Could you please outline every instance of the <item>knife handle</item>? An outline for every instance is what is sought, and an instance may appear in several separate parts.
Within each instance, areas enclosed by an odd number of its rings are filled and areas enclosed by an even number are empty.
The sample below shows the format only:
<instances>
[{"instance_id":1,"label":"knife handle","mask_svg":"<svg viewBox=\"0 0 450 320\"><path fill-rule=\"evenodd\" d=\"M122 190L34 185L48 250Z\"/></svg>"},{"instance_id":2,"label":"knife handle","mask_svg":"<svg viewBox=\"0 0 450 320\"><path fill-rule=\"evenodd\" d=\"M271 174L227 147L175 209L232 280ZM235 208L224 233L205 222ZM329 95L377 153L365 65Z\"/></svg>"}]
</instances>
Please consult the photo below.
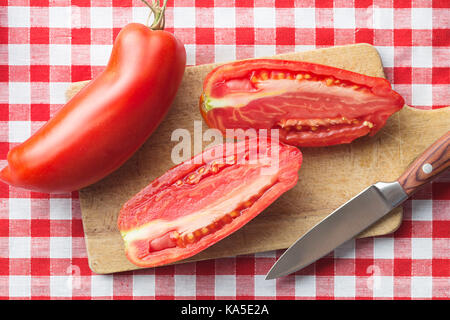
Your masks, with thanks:
<instances>
[{"instance_id":1,"label":"knife handle","mask_svg":"<svg viewBox=\"0 0 450 320\"><path fill-rule=\"evenodd\" d=\"M422 186L434 179L441 173L450 167L450 131L449 131L429 147L419 156L413 162L397 180L400 184L409 197Z\"/></svg>"}]
</instances>

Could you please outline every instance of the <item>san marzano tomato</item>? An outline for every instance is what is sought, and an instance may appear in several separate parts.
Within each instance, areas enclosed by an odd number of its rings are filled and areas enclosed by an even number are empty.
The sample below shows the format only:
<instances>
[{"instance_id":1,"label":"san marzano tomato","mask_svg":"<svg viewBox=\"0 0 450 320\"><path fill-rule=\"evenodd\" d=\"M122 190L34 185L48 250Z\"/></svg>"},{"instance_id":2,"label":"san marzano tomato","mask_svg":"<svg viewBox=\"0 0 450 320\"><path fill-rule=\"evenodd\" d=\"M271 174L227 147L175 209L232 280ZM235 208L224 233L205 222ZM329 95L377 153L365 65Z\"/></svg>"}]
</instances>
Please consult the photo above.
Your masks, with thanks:
<instances>
[{"instance_id":1,"label":"san marzano tomato","mask_svg":"<svg viewBox=\"0 0 450 320\"><path fill-rule=\"evenodd\" d=\"M350 142L357 138L368 134L373 135L383 127L388 117L403 107L404 101L400 95L391 89L390 83L386 79L367 76L337 68L305 62L268 59L253 59L226 64L216 68L206 77L200 101L200 110L207 124L226 133L226 129L248 128L263 129L280 129L280 139L286 143L299 146L324 146Z\"/></svg>"},{"instance_id":2,"label":"san marzano tomato","mask_svg":"<svg viewBox=\"0 0 450 320\"><path fill-rule=\"evenodd\" d=\"M152 30L143 24L130 23L121 30L116 38L110 58L105 70L95 78L54 115L45 125L26 141L10 150L8 154L8 165L0 171L0 180L14 186L41 192L69 192L86 186L98 181L122 165L146 140L158 126L167 113L183 77L186 59L186 54L183 44L171 33L160 30ZM164 24L162 8L160 14L155 20L154 24L157 29Z\"/></svg>"},{"instance_id":3,"label":"san marzano tomato","mask_svg":"<svg viewBox=\"0 0 450 320\"><path fill-rule=\"evenodd\" d=\"M126 253L130 261L139 266L149 267L165 264L189 257L203 250L237 230L256 216L282 194L296 184L302 159L301 153L297 148L272 142L266 143L254 139L235 143L228 143L216 146L173 168L150 184L124 205L119 214L118 227L125 243ZM258 155L257 162L252 155Z\"/></svg>"}]
</instances>

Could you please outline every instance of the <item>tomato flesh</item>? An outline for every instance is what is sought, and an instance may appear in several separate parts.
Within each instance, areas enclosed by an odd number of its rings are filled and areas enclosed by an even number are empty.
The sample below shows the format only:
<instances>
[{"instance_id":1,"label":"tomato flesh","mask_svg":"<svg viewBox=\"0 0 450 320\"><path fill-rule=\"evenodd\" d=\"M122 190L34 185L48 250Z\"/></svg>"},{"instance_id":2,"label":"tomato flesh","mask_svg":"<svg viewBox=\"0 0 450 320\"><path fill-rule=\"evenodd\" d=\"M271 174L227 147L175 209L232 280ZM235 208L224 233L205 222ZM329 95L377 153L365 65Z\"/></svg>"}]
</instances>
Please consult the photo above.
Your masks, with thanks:
<instances>
[{"instance_id":1,"label":"tomato flesh","mask_svg":"<svg viewBox=\"0 0 450 320\"><path fill-rule=\"evenodd\" d=\"M382 78L374 78L344 70L310 63L279 60L256 59L233 63L221 66L212 71L205 79L204 88L200 101L200 111L209 126L217 128L226 134L226 129L279 129L282 141L291 145L306 146L323 146L350 142L359 137L368 134L373 135L382 128L389 117L404 106L404 99L392 90L388 81Z\"/></svg>"},{"instance_id":2,"label":"tomato flesh","mask_svg":"<svg viewBox=\"0 0 450 320\"><path fill-rule=\"evenodd\" d=\"M206 151L188 161L173 168L150 184L124 205L119 214L118 226L124 241L127 255L130 261L139 266L150 267L169 263L189 257L203 250L237 230L255 217L282 194L296 184L302 159L301 153L296 147L270 142L267 146L266 151L257 162L251 162L248 155L261 149L261 143L256 143L254 139L235 143L226 143L206 150L214 155L205 160L204 156ZM267 170L272 166L272 170Z\"/></svg>"}]
</instances>

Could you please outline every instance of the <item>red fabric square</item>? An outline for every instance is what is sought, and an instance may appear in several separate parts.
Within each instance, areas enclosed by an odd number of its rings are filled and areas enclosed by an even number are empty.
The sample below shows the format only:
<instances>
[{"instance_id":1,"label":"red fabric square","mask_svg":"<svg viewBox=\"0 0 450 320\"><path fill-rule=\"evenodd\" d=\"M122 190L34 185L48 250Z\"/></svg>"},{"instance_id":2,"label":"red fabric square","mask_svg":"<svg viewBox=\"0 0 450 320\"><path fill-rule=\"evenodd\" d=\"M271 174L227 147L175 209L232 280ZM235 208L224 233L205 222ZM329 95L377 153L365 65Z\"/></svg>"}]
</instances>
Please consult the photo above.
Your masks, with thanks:
<instances>
[{"instance_id":1,"label":"red fabric square","mask_svg":"<svg viewBox=\"0 0 450 320\"><path fill-rule=\"evenodd\" d=\"M432 185L432 189L433 199L436 200L450 200L450 183L446 182L434 182Z\"/></svg>"},{"instance_id":2,"label":"red fabric square","mask_svg":"<svg viewBox=\"0 0 450 320\"><path fill-rule=\"evenodd\" d=\"M215 261L213 260L207 260L203 261L200 261L196 262L196 275L214 275L215 273Z\"/></svg>"},{"instance_id":3,"label":"red fabric square","mask_svg":"<svg viewBox=\"0 0 450 320\"><path fill-rule=\"evenodd\" d=\"M8 82L9 80L9 69L8 65L0 65L0 81L3 82Z\"/></svg>"},{"instance_id":4,"label":"red fabric square","mask_svg":"<svg viewBox=\"0 0 450 320\"><path fill-rule=\"evenodd\" d=\"M367 8L371 6L373 6L373 0L354 0L355 9L356 8Z\"/></svg>"},{"instance_id":5,"label":"red fabric square","mask_svg":"<svg viewBox=\"0 0 450 320\"><path fill-rule=\"evenodd\" d=\"M435 219L432 223L432 234L433 238L450 238L450 221L436 220Z\"/></svg>"},{"instance_id":6,"label":"red fabric square","mask_svg":"<svg viewBox=\"0 0 450 320\"><path fill-rule=\"evenodd\" d=\"M411 8L411 0L397 0L393 1L393 7L396 8Z\"/></svg>"},{"instance_id":7,"label":"red fabric square","mask_svg":"<svg viewBox=\"0 0 450 320\"><path fill-rule=\"evenodd\" d=\"M334 29L330 28L319 28L321 29L316 29L316 45L334 45Z\"/></svg>"},{"instance_id":8,"label":"red fabric square","mask_svg":"<svg viewBox=\"0 0 450 320\"><path fill-rule=\"evenodd\" d=\"M10 274L9 265L9 258L0 258L0 275L3 276L8 276ZM1 224L1 220L0 222Z\"/></svg>"},{"instance_id":9,"label":"red fabric square","mask_svg":"<svg viewBox=\"0 0 450 320\"><path fill-rule=\"evenodd\" d=\"M318 8L333 8L333 0L316 0L315 3L315 7Z\"/></svg>"},{"instance_id":10,"label":"red fabric square","mask_svg":"<svg viewBox=\"0 0 450 320\"><path fill-rule=\"evenodd\" d=\"M412 44L412 31L409 29L395 29L394 32L394 46L411 46Z\"/></svg>"},{"instance_id":11,"label":"red fabric square","mask_svg":"<svg viewBox=\"0 0 450 320\"><path fill-rule=\"evenodd\" d=\"M432 276L435 277L450 277L450 259L432 259Z\"/></svg>"},{"instance_id":12,"label":"red fabric square","mask_svg":"<svg viewBox=\"0 0 450 320\"><path fill-rule=\"evenodd\" d=\"M315 265L316 275L321 276L333 276L334 274L334 259L330 258L322 258L315 262Z\"/></svg>"},{"instance_id":13,"label":"red fabric square","mask_svg":"<svg viewBox=\"0 0 450 320\"><path fill-rule=\"evenodd\" d=\"M31 236L34 237L50 237L50 221L47 219L32 219L31 222Z\"/></svg>"},{"instance_id":14,"label":"red fabric square","mask_svg":"<svg viewBox=\"0 0 450 320\"><path fill-rule=\"evenodd\" d=\"M410 67L395 67L394 70L394 82L397 84L411 84L412 80L412 68Z\"/></svg>"},{"instance_id":15,"label":"red fabric square","mask_svg":"<svg viewBox=\"0 0 450 320\"><path fill-rule=\"evenodd\" d=\"M73 28L71 32L72 36L72 44L91 44L91 37L90 35L91 33L89 28Z\"/></svg>"},{"instance_id":16,"label":"red fabric square","mask_svg":"<svg viewBox=\"0 0 450 320\"><path fill-rule=\"evenodd\" d=\"M50 259L48 258L32 258L31 261L31 275L34 276L46 276L50 275Z\"/></svg>"},{"instance_id":17,"label":"red fabric square","mask_svg":"<svg viewBox=\"0 0 450 320\"><path fill-rule=\"evenodd\" d=\"M256 258L252 257L242 256L244 257L237 257L236 260L236 275L253 275L255 271L255 259Z\"/></svg>"},{"instance_id":18,"label":"red fabric square","mask_svg":"<svg viewBox=\"0 0 450 320\"><path fill-rule=\"evenodd\" d=\"M30 80L33 82L49 82L50 78L50 67L47 65L31 65L30 68Z\"/></svg>"},{"instance_id":19,"label":"red fabric square","mask_svg":"<svg viewBox=\"0 0 450 320\"><path fill-rule=\"evenodd\" d=\"M295 5L295 1L293 0L275 0L275 7L278 8L293 8Z\"/></svg>"},{"instance_id":20,"label":"red fabric square","mask_svg":"<svg viewBox=\"0 0 450 320\"><path fill-rule=\"evenodd\" d=\"M236 31L236 45L253 45L255 42L255 32L254 28L237 28Z\"/></svg>"},{"instance_id":21,"label":"red fabric square","mask_svg":"<svg viewBox=\"0 0 450 320\"><path fill-rule=\"evenodd\" d=\"M195 0L195 6L198 7L214 7L214 1L206 0ZM251 1L246 1L238 0L240 1L236 1L236 6L244 6L245 4L248 6L252 6L253 2Z\"/></svg>"},{"instance_id":22,"label":"red fabric square","mask_svg":"<svg viewBox=\"0 0 450 320\"><path fill-rule=\"evenodd\" d=\"M411 272L412 268L411 259L394 259L394 276L411 276Z\"/></svg>"},{"instance_id":23,"label":"red fabric square","mask_svg":"<svg viewBox=\"0 0 450 320\"><path fill-rule=\"evenodd\" d=\"M41 7L48 7L49 5L49 0L30 0L30 6Z\"/></svg>"},{"instance_id":24,"label":"red fabric square","mask_svg":"<svg viewBox=\"0 0 450 320\"><path fill-rule=\"evenodd\" d=\"M364 259L356 258L355 261L355 275L358 276L369 276L371 275L370 271L371 269L369 267L373 266L374 262L374 260L372 259Z\"/></svg>"},{"instance_id":25,"label":"red fabric square","mask_svg":"<svg viewBox=\"0 0 450 320\"><path fill-rule=\"evenodd\" d=\"M450 68L440 67L435 67L433 68L432 69L432 84L446 84L450 83ZM441 188L445 190L450 188ZM449 198L450 196L450 191L449 193Z\"/></svg>"},{"instance_id":26,"label":"red fabric square","mask_svg":"<svg viewBox=\"0 0 450 320\"><path fill-rule=\"evenodd\" d=\"M84 237L84 233L83 229L82 220L80 219L73 219L72 222L72 237Z\"/></svg>"},{"instance_id":27,"label":"red fabric square","mask_svg":"<svg viewBox=\"0 0 450 320\"><path fill-rule=\"evenodd\" d=\"M5 27L0 27L0 44L7 44L8 42L8 32L9 28Z\"/></svg>"},{"instance_id":28,"label":"red fabric square","mask_svg":"<svg viewBox=\"0 0 450 320\"><path fill-rule=\"evenodd\" d=\"M291 45L295 43L295 28L277 28L276 31L276 44L279 45Z\"/></svg>"},{"instance_id":29,"label":"red fabric square","mask_svg":"<svg viewBox=\"0 0 450 320\"><path fill-rule=\"evenodd\" d=\"M450 44L450 29L433 29L433 33L432 44L434 46L449 46Z\"/></svg>"},{"instance_id":30,"label":"red fabric square","mask_svg":"<svg viewBox=\"0 0 450 320\"><path fill-rule=\"evenodd\" d=\"M8 121L9 119L9 105L7 104L0 104L0 121Z\"/></svg>"},{"instance_id":31,"label":"red fabric square","mask_svg":"<svg viewBox=\"0 0 450 320\"><path fill-rule=\"evenodd\" d=\"M9 235L9 219L0 219L0 233L2 236L3 237L8 237ZM1 271L1 267L0 269Z\"/></svg>"},{"instance_id":32,"label":"red fabric square","mask_svg":"<svg viewBox=\"0 0 450 320\"><path fill-rule=\"evenodd\" d=\"M34 27L30 28L30 43L33 44L48 44L49 42L49 28L39 27Z\"/></svg>"},{"instance_id":33,"label":"red fabric square","mask_svg":"<svg viewBox=\"0 0 450 320\"><path fill-rule=\"evenodd\" d=\"M72 66L71 71L72 82L81 81L89 79L91 79L91 67L89 66L85 66L79 65L81 66Z\"/></svg>"},{"instance_id":34,"label":"red fabric square","mask_svg":"<svg viewBox=\"0 0 450 320\"><path fill-rule=\"evenodd\" d=\"M196 28L196 44L214 44L215 35L214 32L214 28Z\"/></svg>"}]
</instances>

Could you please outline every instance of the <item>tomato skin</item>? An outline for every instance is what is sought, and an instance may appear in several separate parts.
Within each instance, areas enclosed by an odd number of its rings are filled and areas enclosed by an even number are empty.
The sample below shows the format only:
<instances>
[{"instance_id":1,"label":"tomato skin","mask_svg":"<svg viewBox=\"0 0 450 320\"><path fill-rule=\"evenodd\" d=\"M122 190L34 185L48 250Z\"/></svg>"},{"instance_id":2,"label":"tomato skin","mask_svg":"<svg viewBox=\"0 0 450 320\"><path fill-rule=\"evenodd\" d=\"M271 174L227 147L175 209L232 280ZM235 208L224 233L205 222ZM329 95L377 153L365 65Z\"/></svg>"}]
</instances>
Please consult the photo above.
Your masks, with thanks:
<instances>
[{"instance_id":1,"label":"tomato skin","mask_svg":"<svg viewBox=\"0 0 450 320\"><path fill-rule=\"evenodd\" d=\"M126 203L119 212L118 227L124 240L127 258L134 264L143 267L152 267L174 262L194 255L233 233L255 217L286 191L290 189L297 183L299 170L302 160L301 152L295 147L277 143L272 146L269 141L270 159L275 159L275 145L279 148L279 157L277 171L265 174L262 169L265 165L253 165L249 163L242 163L237 160L232 164L211 175L202 168L211 168L220 156L204 159L206 151L173 168L155 180ZM169 234L176 231L179 235L178 240L187 238L182 235L196 232L223 220L227 210L235 212L241 208L238 216L191 243L176 244ZM229 143L219 145L206 150L224 150L225 159L234 154L240 160L242 152L252 152L263 145L240 141L235 144ZM193 173L197 174L201 172L206 172L200 180L192 184L188 182ZM253 199L242 208L239 200ZM239 151L226 151L233 146Z\"/></svg>"},{"instance_id":2,"label":"tomato skin","mask_svg":"<svg viewBox=\"0 0 450 320\"><path fill-rule=\"evenodd\" d=\"M35 191L53 193L68 192L79 189L98 181L122 165L145 141L157 127L167 113L182 79L186 61L186 54L183 44L170 33L163 31L154 31L142 24L132 23L125 26L117 36L108 64L103 72L96 77L64 106L39 130L26 141L10 150L7 157L9 165L0 172L0 179L11 185Z\"/></svg>"},{"instance_id":3,"label":"tomato skin","mask_svg":"<svg viewBox=\"0 0 450 320\"><path fill-rule=\"evenodd\" d=\"M200 101L200 112L209 126L218 129L226 135L226 129L280 129L280 139L285 143L298 146L326 146L350 142L359 137L366 135L373 135L382 128L389 117L403 107L404 101L400 95L391 89L390 83L384 78L372 77L328 66L306 62L269 59L254 59L230 63L217 67L206 76ZM314 122L321 123L316 126L310 126ZM289 126L283 125L291 122ZM298 123L298 129L294 123Z\"/></svg>"}]
</instances>

